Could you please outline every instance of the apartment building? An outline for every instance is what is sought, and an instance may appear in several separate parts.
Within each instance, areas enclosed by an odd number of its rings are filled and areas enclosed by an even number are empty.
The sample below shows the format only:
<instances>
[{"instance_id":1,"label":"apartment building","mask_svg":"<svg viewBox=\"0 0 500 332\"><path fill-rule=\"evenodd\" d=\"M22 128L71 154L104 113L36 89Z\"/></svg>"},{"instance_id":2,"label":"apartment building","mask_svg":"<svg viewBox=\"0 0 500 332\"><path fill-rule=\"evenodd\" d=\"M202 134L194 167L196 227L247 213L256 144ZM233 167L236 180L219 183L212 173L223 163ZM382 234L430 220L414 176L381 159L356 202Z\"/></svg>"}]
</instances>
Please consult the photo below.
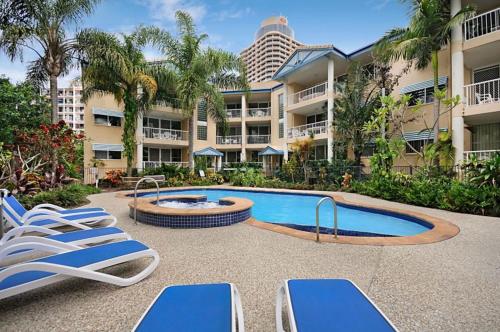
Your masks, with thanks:
<instances>
[{"instance_id":1,"label":"apartment building","mask_svg":"<svg viewBox=\"0 0 500 332\"><path fill-rule=\"evenodd\" d=\"M247 66L248 82L263 82L271 80L274 73L297 47L304 45L294 39L294 31L289 27L286 17L280 16L276 17L269 17L263 21L255 36L255 41L247 48L241 52L241 57Z\"/></svg>"},{"instance_id":2,"label":"apartment building","mask_svg":"<svg viewBox=\"0 0 500 332\"><path fill-rule=\"evenodd\" d=\"M85 104L81 101L82 87L80 81L73 81L69 87L62 88L58 88L58 114L59 120L64 120L68 125L71 129L78 131L84 131L84 114Z\"/></svg>"},{"instance_id":3,"label":"apartment building","mask_svg":"<svg viewBox=\"0 0 500 332\"><path fill-rule=\"evenodd\" d=\"M203 103L199 104L194 114L196 119L194 147L195 155L204 155L212 157L214 167L219 168L225 163L245 161L261 162L267 170L277 166L288 159L291 143L314 134L313 159L332 159L335 140L333 109L336 96L335 83L344 79L350 61L357 61L368 66L372 61L372 44L351 53L346 53L331 45L299 46L276 71L271 81L251 83L251 90L248 97L241 91L225 91L224 95L227 117L230 127L229 134L225 136L205 111ZM449 95L460 95L462 102L452 112L441 117L439 125L441 131L452 130L457 162L467 158L473 153L482 158L487 158L500 149L500 6L492 7L490 1L474 1L478 8L478 14L453 31L453 42L439 52L440 71L439 80L441 87L446 87ZM161 107L155 107L140 119L137 134L137 156L135 162L137 168L141 169L167 163L187 165L188 157L187 119L175 105ZM121 143L122 123L122 107L116 104L112 97L92 98L86 105L85 120L86 135L90 139L85 145L85 165L89 166L92 158L103 160L107 168L124 168L126 164ZM405 128L406 140L418 149L433 139L432 132L423 131L426 126L424 122L432 123L433 78L432 69L420 70L412 69L401 78L393 93L397 98L402 94L410 94L414 103L419 99L423 103L420 120L407 124ZM402 166L418 163L418 156L408 148L395 164ZM406 64L401 62L394 64L392 71L397 75ZM457 11L463 3L459 0L452 0L453 10ZM369 151L363 160L368 164Z\"/></svg>"}]
</instances>

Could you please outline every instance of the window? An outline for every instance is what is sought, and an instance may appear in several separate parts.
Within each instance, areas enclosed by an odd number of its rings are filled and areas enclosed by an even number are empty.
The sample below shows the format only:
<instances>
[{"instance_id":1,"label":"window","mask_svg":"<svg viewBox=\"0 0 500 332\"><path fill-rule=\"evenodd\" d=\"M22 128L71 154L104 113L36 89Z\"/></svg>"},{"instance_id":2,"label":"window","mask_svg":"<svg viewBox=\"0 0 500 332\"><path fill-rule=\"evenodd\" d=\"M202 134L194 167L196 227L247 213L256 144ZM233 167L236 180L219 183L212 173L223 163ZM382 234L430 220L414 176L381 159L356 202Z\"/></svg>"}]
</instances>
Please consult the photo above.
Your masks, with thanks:
<instances>
[{"instance_id":1,"label":"window","mask_svg":"<svg viewBox=\"0 0 500 332\"><path fill-rule=\"evenodd\" d=\"M309 124L323 121L327 120L327 114L325 111L324 113L320 113L312 115L307 116L306 123Z\"/></svg>"},{"instance_id":2,"label":"window","mask_svg":"<svg viewBox=\"0 0 500 332\"><path fill-rule=\"evenodd\" d=\"M430 140L426 139L422 139L418 140L408 141L406 145L406 153L410 154L411 153L415 153L415 151L411 148L412 147L419 152L422 151L424 146L430 142ZM408 144L412 146L408 146Z\"/></svg>"},{"instance_id":3,"label":"window","mask_svg":"<svg viewBox=\"0 0 500 332\"><path fill-rule=\"evenodd\" d=\"M474 70L473 75L473 79L475 84L476 83L483 82L500 78L500 65L496 65L490 67Z\"/></svg>"},{"instance_id":4,"label":"window","mask_svg":"<svg viewBox=\"0 0 500 332\"><path fill-rule=\"evenodd\" d=\"M247 161L254 162L262 162L263 157L261 156L259 156L259 151L257 151L253 150L248 152L250 152L249 159L247 155Z\"/></svg>"},{"instance_id":5,"label":"window","mask_svg":"<svg viewBox=\"0 0 500 332\"><path fill-rule=\"evenodd\" d=\"M284 136L284 124L285 123L281 122L279 124L279 138L283 138Z\"/></svg>"},{"instance_id":6,"label":"window","mask_svg":"<svg viewBox=\"0 0 500 332\"><path fill-rule=\"evenodd\" d=\"M95 159L108 160L117 160L121 159L121 151L112 151L96 150L95 153Z\"/></svg>"},{"instance_id":7,"label":"window","mask_svg":"<svg viewBox=\"0 0 500 332\"><path fill-rule=\"evenodd\" d=\"M241 160L241 153L238 151L225 151L224 154L223 160L225 163L240 162Z\"/></svg>"},{"instance_id":8,"label":"window","mask_svg":"<svg viewBox=\"0 0 500 332\"><path fill-rule=\"evenodd\" d=\"M199 125L198 123L197 130L197 139L200 140L207 140L207 126Z\"/></svg>"},{"instance_id":9,"label":"window","mask_svg":"<svg viewBox=\"0 0 500 332\"><path fill-rule=\"evenodd\" d=\"M248 135L270 135L270 127L268 126L252 126L248 127Z\"/></svg>"},{"instance_id":10,"label":"window","mask_svg":"<svg viewBox=\"0 0 500 332\"><path fill-rule=\"evenodd\" d=\"M416 90L411 92L407 93L411 98L409 102L409 106L413 106L417 105L418 102L425 104L432 103L434 100L434 87L428 87L428 88ZM444 84L442 84L437 87L441 90L445 88L447 86Z\"/></svg>"},{"instance_id":11,"label":"window","mask_svg":"<svg viewBox=\"0 0 500 332\"><path fill-rule=\"evenodd\" d=\"M319 146L315 146L311 149L310 156L309 156L311 160L322 160L327 159L327 145L317 145Z\"/></svg>"},{"instance_id":12,"label":"window","mask_svg":"<svg viewBox=\"0 0 500 332\"><path fill-rule=\"evenodd\" d=\"M181 162L182 158L182 154L181 149L163 149L147 147L143 147L143 161L148 162L161 162L165 163L176 162Z\"/></svg>"},{"instance_id":13,"label":"window","mask_svg":"<svg viewBox=\"0 0 500 332\"><path fill-rule=\"evenodd\" d=\"M237 136L241 135L241 127L237 127L235 126L233 127L229 127L229 129L227 135L228 136ZM217 136L223 136L223 132L222 127L217 127Z\"/></svg>"},{"instance_id":14,"label":"window","mask_svg":"<svg viewBox=\"0 0 500 332\"><path fill-rule=\"evenodd\" d=\"M266 108L270 107L270 103L268 102L255 102L253 103L249 103L248 106L251 109L257 109Z\"/></svg>"},{"instance_id":15,"label":"window","mask_svg":"<svg viewBox=\"0 0 500 332\"><path fill-rule=\"evenodd\" d=\"M163 119L147 117L143 117L143 127L155 128L164 129L168 129L181 130L181 122L176 120Z\"/></svg>"},{"instance_id":16,"label":"window","mask_svg":"<svg viewBox=\"0 0 500 332\"><path fill-rule=\"evenodd\" d=\"M205 100L201 100L198 105L197 112L197 120L200 121L207 121L206 103Z\"/></svg>"},{"instance_id":17,"label":"window","mask_svg":"<svg viewBox=\"0 0 500 332\"><path fill-rule=\"evenodd\" d=\"M485 124L473 126L471 127L472 135L472 151L487 150L500 150L500 123L492 123L490 124Z\"/></svg>"},{"instance_id":18,"label":"window","mask_svg":"<svg viewBox=\"0 0 500 332\"><path fill-rule=\"evenodd\" d=\"M94 114L94 122L96 125L115 126L121 126L121 118L117 117L110 116L104 115Z\"/></svg>"}]
</instances>

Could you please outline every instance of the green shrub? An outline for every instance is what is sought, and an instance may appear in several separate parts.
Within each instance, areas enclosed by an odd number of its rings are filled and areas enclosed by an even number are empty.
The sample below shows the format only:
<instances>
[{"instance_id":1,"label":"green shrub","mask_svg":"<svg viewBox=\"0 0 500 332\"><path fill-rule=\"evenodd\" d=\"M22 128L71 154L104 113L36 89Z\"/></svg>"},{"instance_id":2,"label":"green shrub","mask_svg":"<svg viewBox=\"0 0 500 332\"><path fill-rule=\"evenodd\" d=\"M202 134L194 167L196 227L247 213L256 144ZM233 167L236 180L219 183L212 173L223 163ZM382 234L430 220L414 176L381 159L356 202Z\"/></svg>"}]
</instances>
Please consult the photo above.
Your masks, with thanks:
<instances>
[{"instance_id":1,"label":"green shrub","mask_svg":"<svg viewBox=\"0 0 500 332\"><path fill-rule=\"evenodd\" d=\"M26 195L19 198L22 204L29 209L39 204L48 203L58 205L65 208L78 206L87 203L86 197L91 194L101 193L100 189L94 187L80 184L71 184L60 188L48 191L41 192L32 196Z\"/></svg>"},{"instance_id":2,"label":"green shrub","mask_svg":"<svg viewBox=\"0 0 500 332\"><path fill-rule=\"evenodd\" d=\"M244 170L238 170L232 174L230 178L233 185L238 186L258 187L262 185L265 181L265 177L260 170L255 169L251 168Z\"/></svg>"},{"instance_id":3,"label":"green shrub","mask_svg":"<svg viewBox=\"0 0 500 332\"><path fill-rule=\"evenodd\" d=\"M393 201L422 206L443 209L457 212L495 216L500 216L500 188L491 186L479 186L442 176L433 178L420 176L410 176L397 173L387 177L374 177L364 182L354 181L349 191Z\"/></svg>"}]
</instances>

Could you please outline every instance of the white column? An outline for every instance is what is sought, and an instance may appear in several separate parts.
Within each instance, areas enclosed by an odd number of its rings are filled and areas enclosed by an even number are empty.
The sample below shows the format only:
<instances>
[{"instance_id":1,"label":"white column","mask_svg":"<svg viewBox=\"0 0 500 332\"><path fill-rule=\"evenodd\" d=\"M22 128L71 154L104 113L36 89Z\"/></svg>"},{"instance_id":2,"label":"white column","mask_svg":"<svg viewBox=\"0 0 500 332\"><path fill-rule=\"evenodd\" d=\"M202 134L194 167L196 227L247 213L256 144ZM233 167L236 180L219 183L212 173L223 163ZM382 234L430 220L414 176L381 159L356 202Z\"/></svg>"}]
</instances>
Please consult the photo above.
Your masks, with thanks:
<instances>
[{"instance_id":1,"label":"white column","mask_svg":"<svg viewBox=\"0 0 500 332\"><path fill-rule=\"evenodd\" d=\"M327 105L327 118L328 122L327 133L327 144L328 142L327 159L332 162L333 157L333 143L334 143L332 126L333 124L333 118L334 96L334 60L329 58L328 63L328 81L327 94L328 98Z\"/></svg>"},{"instance_id":2,"label":"white column","mask_svg":"<svg viewBox=\"0 0 500 332\"><path fill-rule=\"evenodd\" d=\"M142 114L138 116L136 130L136 168L138 169L142 169L143 167L143 118Z\"/></svg>"},{"instance_id":3,"label":"white column","mask_svg":"<svg viewBox=\"0 0 500 332\"><path fill-rule=\"evenodd\" d=\"M284 161L288 161L288 146L287 142L288 138L288 120L287 122L288 114L287 110L288 108L288 104L289 88L287 83L285 81L284 85L283 100L284 107L283 118L283 125L284 131L283 136L284 142L283 149L284 153L283 157Z\"/></svg>"},{"instance_id":4,"label":"white column","mask_svg":"<svg viewBox=\"0 0 500 332\"><path fill-rule=\"evenodd\" d=\"M246 131L246 114L247 108L246 97L244 93L241 97L241 137L242 141L241 146L241 161L244 162L246 161Z\"/></svg>"},{"instance_id":5,"label":"white column","mask_svg":"<svg viewBox=\"0 0 500 332\"><path fill-rule=\"evenodd\" d=\"M214 158L218 161L217 162L216 169L217 171L222 169L222 157L220 156Z\"/></svg>"},{"instance_id":6,"label":"white column","mask_svg":"<svg viewBox=\"0 0 500 332\"><path fill-rule=\"evenodd\" d=\"M452 49L451 60L451 70L452 92L452 96L459 95L462 102L464 99L464 58L462 50L462 26L460 25L452 28L451 51ZM461 102L453 111L452 124L452 140L455 151L455 164L459 163L463 160L464 146L464 120L462 115L464 106ZM451 0L451 16L455 15L461 8L461 0Z\"/></svg>"}]
</instances>

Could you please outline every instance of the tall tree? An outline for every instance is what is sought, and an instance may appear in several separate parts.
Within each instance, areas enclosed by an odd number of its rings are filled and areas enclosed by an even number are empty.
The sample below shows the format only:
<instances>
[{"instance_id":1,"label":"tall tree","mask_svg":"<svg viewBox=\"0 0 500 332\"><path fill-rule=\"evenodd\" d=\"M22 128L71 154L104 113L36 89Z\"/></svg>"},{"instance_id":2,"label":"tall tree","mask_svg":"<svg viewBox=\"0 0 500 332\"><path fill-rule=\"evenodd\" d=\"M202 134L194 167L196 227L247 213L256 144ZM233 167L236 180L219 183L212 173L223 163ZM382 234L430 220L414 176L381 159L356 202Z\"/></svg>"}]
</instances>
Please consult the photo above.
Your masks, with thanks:
<instances>
[{"instance_id":1,"label":"tall tree","mask_svg":"<svg viewBox=\"0 0 500 332\"><path fill-rule=\"evenodd\" d=\"M78 24L84 16L90 14L99 0L9 0L10 6L6 16L2 20L2 34L0 34L0 48L13 60L17 58L23 59L23 50L29 50L35 55L35 59L28 64L27 78L40 87L48 81L49 83L52 108L52 123L58 122L57 88L57 80L59 76L67 74L74 64L74 57L77 47L75 39L68 36L67 28L72 24Z\"/></svg>"},{"instance_id":2,"label":"tall tree","mask_svg":"<svg viewBox=\"0 0 500 332\"><path fill-rule=\"evenodd\" d=\"M82 96L84 101L95 95L102 96L108 94L113 95L118 104L124 104L124 128L122 136L122 140L127 161L127 173L131 174L132 165L136 149L136 136L137 120L140 114L148 109L153 102L161 103L161 99L166 99L174 93L173 87L175 80L174 74L159 63L148 63L143 55L142 48L146 46L149 39L148 34L151 28L139 27L135 32L129 35L124 35L120 38L112 34L92 29L83 30L77 37L85 62L84 68L82 72L82 80L84 87Z\"/></svg>"},{"instance_id":3,"label":"tall tree","mask_svg":"<svg viewBox=\"0 0 500 332\"><path fill-rule=\"evenodd\" d=\"M191 16L185 12L177 11L176 16L179 35L178 38L173 38L166 32L158 32L156 43L167 58L165 67L173 69L177 76L177 94L180 101L180 105L185 115L189 120L189 162L190 168L194 168L193 148L194 144L194 131L196 120L194 116L194 111L201 100L205 102L207 114L223 128L227 128L226 115L224 108L224 100L220 89L237 89L248 90L248 85L245 66L239 57L231 53L209 47L203 48L202 43L209 37L205 34L198 34Z\"/></svg>"},{"instance_id":4,"label":"tall tree","mask_svg":"<svg viewBox=\"0 0 500 332\"><path fill-rule=\"evenodd\" d=\"M339 97L335 99L334 118L336 131L344 141L352 146L356 165L360 166L362 152L370 137L368 133L364 129L364 125L371 117L374 113L375 108L380 104L379 99L379 87L371 78L372 74L368 72L367 68L356 62L349 64L346 82L338 85Z\"/></svg>"},{"instance_id":5,"label":"tall tree","mask_svg":"<svg viewBox=\"0 0 500 332\"><path fill-rule=\"evenodd\" d=\"M451 11L450 0L407 0L403 2L409 3L411 8L411 16L409 25L405 28L396 28L388 31L382 39L376 44L376 53L385 58L391 60L397 60L402 59L414 63L417 70L423 70L431 64L433 73L434 91L435 96L439 90L438 75L439 69L438 52L451 41L451 30L458 25L462 24L466 19L474 14L474 8L469 5L464 6L460 11L451 16ZM434 122L433 126L434 138L434 142L437 143L439 135L439 124L440 102L439 98L434 98L433 106Z\"/></svg>"}]
</instances>

